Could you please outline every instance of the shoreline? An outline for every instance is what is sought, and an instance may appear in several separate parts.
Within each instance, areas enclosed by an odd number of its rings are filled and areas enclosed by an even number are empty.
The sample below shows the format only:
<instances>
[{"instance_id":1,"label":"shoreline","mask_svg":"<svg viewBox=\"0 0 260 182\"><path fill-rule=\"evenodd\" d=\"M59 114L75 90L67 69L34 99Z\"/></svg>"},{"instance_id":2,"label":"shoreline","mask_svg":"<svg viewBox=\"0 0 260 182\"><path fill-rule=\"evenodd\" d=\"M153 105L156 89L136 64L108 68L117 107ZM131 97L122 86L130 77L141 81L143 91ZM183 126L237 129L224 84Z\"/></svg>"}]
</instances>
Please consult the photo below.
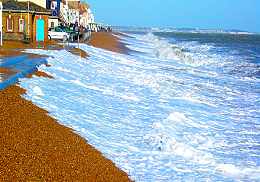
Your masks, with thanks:
<instances>
[{"instance_id":1,"label":"shoreline","mask_svg":"<svg viewBox=\"0 0 260 182\"><path fill-rule=\"evenodd\" d=\"M110 51L119 53L124 54L128 54L129 50L124 43L121 42L119 38L112 34L116 34L118 33L106 32L93 32L91 36L89 43L88 41L88 45L89 45L99 48L105 49Z\"/></svg>"},{"instance_id":2,"label":"shoreline","mask_svg":"<svg viewBox=\"0 0 260 182\"><path fill-rule=\"evenodd\" d=\"M95 180L100 181L109 179L112 181L128 181L127 174L121 171L109 160L104 158L101 153L88 144L83 138L73 132L73 130L61 125L54 119L50 117L46 111L36 106L30 101L24 99L20 96L27 91L17 86L12 85L0 92L0 98L1 102L0 107L2 112L0 118L0 129L1 135L0 142L2 150L0 150L0 179L5 180L9 179L30 180L42 179L43 180L78 180L82 181L87 180Z\"/></svg>"},{"instance_id":3,"label":"shoreline","mask_svg":"<svg viewBox=\"0 0 260 182\"><path fill-rule=\"evenodd\" d=\"M56 120L49 116L47 111L38 107L31 102L21 97L27 91L21 88L17 85L11 85L0 91L0 107L2 112L0 116L0 131L2 135L0 138L1 151L0 149L0 179L5 180L42 180L53 181L65 180L72 181L76 180L83 181L130 181L128 175L117 167L111 160L107 159L95 148L88 144L86 140L77 134L71 129L59 124ZM18 49L24 49L32 47L12 46L0 50L1 57L12 57L22 54ZM26 76L28 80L33 75L46 77L46 79L55 79L52 76L37 70L35 72ZM74 48L73 52L85 58L89 57L86 53ZM1 72L6 73L11 71L1 67ZM4 54L6 49L9 54Z\"/></svg>"}]
</instances>

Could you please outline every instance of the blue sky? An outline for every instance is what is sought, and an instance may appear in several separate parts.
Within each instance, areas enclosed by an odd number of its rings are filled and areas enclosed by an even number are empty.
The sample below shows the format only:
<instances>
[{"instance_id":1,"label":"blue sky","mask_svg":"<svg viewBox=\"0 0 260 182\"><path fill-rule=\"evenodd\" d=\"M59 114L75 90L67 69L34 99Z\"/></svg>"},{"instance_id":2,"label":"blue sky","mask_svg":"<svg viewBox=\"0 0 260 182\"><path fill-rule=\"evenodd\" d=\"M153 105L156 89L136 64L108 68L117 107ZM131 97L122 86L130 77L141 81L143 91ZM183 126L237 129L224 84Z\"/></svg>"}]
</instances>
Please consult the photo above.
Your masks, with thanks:
<instances>
[{"instance_id":1,"label":"blue sky","mask_svg":"<svg viewBox=\"0 0 260 182\"><path fill-rule=\"evenodd\" d=\"M94 12L97 22L115 25L143 26L154 27L166 27L189 28L231 29L247 30L253 32L260 32L260 0L87 0Z\"/></svg>"}]
</instances>

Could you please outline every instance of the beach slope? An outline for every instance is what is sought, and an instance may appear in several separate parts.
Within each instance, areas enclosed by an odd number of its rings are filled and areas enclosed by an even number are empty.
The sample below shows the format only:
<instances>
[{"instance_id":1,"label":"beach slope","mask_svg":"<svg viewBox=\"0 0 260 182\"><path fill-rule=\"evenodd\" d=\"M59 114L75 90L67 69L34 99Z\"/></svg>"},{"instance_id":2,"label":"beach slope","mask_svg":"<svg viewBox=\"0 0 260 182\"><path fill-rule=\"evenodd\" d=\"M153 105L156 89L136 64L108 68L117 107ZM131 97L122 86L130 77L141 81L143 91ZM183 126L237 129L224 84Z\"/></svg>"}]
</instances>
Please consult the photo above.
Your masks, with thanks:
<instances>
[{"instance_id":1,"label":"beach slope","mask_svg":"<svg viewBox=\"0 0 260 182\"><path fill-rule=\"evenodd\" d=\"M34 105L33 103L22 98L20 94L25 94L25 90L17 86L10 86L4 90L0 91L0 134L0 144L1 148L0 153L0 181L87 181L129 181L127 174L118 169L111 161L102 156L102 154L92 147L82 138L70 129L59 124L53 118L49 117L46 111Z\"/></svg>"},{"instance_id":2,"label":"beach slope","mask_svg":"<svg viewBox=\"0 0 260 182\"><path fill-rule=\"evenodd\" d=\"M119 41L121 40L112 33L110 32L94 32L91 34L91 38L88 44L93 46L96 47L104 49L115 52L125 54L127 54L128 48L121 42Z\"/></svg>"}]
</instances>

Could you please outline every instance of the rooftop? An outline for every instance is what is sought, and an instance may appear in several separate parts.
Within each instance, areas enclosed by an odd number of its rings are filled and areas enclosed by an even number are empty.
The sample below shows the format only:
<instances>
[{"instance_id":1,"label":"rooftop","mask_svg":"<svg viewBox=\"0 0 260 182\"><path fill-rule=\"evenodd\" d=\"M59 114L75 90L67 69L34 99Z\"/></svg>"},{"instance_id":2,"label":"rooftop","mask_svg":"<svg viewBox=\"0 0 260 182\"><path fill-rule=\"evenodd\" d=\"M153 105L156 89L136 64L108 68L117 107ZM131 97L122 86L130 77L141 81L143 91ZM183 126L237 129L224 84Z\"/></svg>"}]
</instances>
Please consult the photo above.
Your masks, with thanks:
<instances>
[{"instance_id":1,"label":"rooftop","mask_svg":"<svg viewBox=\"0 0 260 182\"><path fill-rule=\"evenodd\" d=\"M28 11L28 2L18 2L14 0L4 0L2 1L3 5L3 11L20 11L18 12L24 11ZM49 14L51 13L51 11L44 8L32 2L29 2L29 11L34 12L39 12Z\"/></svg>"}]
</instances>

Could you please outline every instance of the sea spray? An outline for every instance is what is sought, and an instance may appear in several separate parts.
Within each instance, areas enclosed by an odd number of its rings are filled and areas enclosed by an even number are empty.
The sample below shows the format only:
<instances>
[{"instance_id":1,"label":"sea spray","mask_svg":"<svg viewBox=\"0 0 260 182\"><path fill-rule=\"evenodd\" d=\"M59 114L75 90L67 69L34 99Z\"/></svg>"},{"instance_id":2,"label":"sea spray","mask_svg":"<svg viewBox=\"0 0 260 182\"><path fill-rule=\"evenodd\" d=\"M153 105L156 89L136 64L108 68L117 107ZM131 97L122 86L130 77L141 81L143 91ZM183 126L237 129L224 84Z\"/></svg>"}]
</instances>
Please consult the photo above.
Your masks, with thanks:
<instances>
[{"instance_id":1,"label":"sea spray","mask_svg":"<svg viewBox=\"0 0 260 182\"><path fill-rule=\"evenodd\" d=\"M25 97L46 110L61 123L72 128L84 137L107 157L115 162L117 166L124 170L136 181L233 181L237 180L246 181L259 181L260 177L259 166L259 119L260 111L259 98L259 79L257 75L257 63L252 63L254 58L260 55L259 49L248 39L247 47L235 41L231 44L218 39L214 42L205 35L196 35L196 42L190 33L180 35L171 32L166 34L133 34L129 37L122 37L133 47L137 47L136 50L126 55L111 52L89 46L81 43L80 48L86 51L91 56L87 59L82 59L64 50L56 51L34 50L26 51L53 56L47 60L52 67L41 66L39 70L46 71L51 75L55 75L55 79L50 79L34 77L30 79L21 79L21 86L28 90ZM242 49L253 52L250 58L240 50ZM192 59L186 59L183 54L189 55ZM243 69L251 70L252 76ZM177 54L174 48L180 50ZM137 50L139 46L144 50ZM39 89L44 94L39 94Z\"/></svg>"}]
</instances>

